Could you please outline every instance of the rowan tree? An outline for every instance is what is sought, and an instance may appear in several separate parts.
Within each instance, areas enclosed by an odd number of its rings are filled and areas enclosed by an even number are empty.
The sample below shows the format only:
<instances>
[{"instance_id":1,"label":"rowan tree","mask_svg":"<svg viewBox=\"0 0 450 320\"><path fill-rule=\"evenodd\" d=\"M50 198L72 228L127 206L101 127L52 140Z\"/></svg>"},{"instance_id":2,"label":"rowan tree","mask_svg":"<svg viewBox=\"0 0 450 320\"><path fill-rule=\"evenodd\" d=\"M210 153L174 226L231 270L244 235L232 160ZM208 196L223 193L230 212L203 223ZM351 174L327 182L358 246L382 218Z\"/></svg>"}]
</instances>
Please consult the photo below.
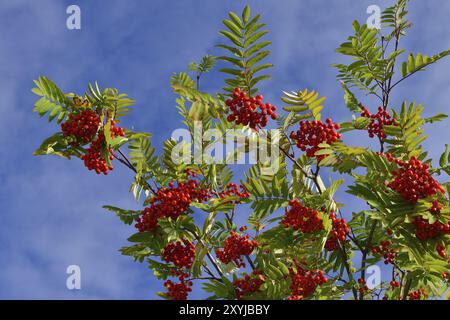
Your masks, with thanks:
<instances>
[{"instance_id":1,"label":"rowan tree","mask_svg":"<svg viewBox=\"0 0 450 320\"><path fill-rule=\"evenodd\" d=\"M450 173L450 156L448 146L436 164L422 147L426 126L445 119L444 114L423 118L423 105L409 101L393 106L390 98L404 81L450 54L449 50L430 56L418 53L405 53L401 40L412 25L407 19L407 0L400 0L382 12L382 29L375 29L354 21L352 34L337 49L338 53L348 57L348 64L336 64L339 82L344 92L344 103L353 116L348 122L339 123L326 116L325 99L317 91L305 89L284 93L280 102L266 101L257 85L270 78L269 45L260 15L251 15L248 5L240 15L230 12L224 21L223 44L217 45L218 57L206 56L199 62L188 65L194 77L185 72L173 74L171 84L183 122L193 139L199 123L203 130L216 129L225 137L231 129L238 128L249 137L277 150L278 171L267 171L268 163L261 160L244 171L221 162L193 161L193 143L182 145L183 162L175 161L172 154L178 143L169 137L160 153L151 144L150 134L122 128L121 121L128 113L134 101L116 89L100 89L96 82L83 94L65 93L46 77L36 79L33 92L40 96L33 111L58 123L59 131L44 141L35 154L81 159L87 168L98 174L110 174L117 162L134 173L131 190L143 210L130 210L109 206L103 208L115 213L124 223L135 226L136 232L128 238L130 245L121 249L122 254L148 265L165 288L162 297L172 299L187 299L193 286L199 285L215 299L408 299L441 298L448 291L450 230L449 183L444 180ZM205 73L213 71L218 61L225 66L217 71L227 75L223 91L214 94L201 91L200 81ZM366 282L366 267L379 263L387 265L392 271L376 288L369 288ZM355 130L376 140L376 147L346 145L345 135ZM349 212L344 205L352 196L366 204L359 212ZM348 196L343 204L336 196L336 191L346 182ZM342 178L324 183L320 175L325 172ZM220 137L217 141L200 141L204 150L224 138ZM375 106L364 101L369 94L379 100ZM252 149L246 144L241 150L249 153ZM246 216L246 223L235 217Z\"/></svg>"}]
</instances>

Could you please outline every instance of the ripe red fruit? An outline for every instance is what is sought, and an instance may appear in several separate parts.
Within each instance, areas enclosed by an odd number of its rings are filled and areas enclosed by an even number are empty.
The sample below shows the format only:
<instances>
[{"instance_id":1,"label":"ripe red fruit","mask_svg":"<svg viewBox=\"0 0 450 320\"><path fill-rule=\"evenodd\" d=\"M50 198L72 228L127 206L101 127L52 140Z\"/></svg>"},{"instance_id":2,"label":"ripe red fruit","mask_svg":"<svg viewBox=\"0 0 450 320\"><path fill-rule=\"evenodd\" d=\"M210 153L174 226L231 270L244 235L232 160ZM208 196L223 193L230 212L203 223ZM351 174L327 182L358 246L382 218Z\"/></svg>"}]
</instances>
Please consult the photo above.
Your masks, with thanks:
<instances>
[{"instance_id":1,"label":"ripe red fruit","mask_svg":"<svg viewBox=\"0 0 450 320\"><path fill-rule=\"evenodd\" d=\"M439 202L438 200L434 200L432 203L432 207L430 208L430 212L434 214L439 214L441 211L443 207Z\"/></svg>"},{"instance_id":2,"label":"ripe red fruit","mask_svg":"<svg viewBox=\"0 0 450 320\"><path fill-rule=\"evenodd\" d=\"M390 285L391 287L396 288L400 286L399 282L398 282L394 280L392 280L391 282L390 280Z\"/></svg>"},{"instance_id":3,"label":"ripe red fruit","mask_svg":"<svg viewBox=\"0 0 450 320\"><path fill-rule=\"evenodd\" d=\"M343 219L336 218L334 211L330 215L330 217L332 221L332 229L328 238L325 244L325 249L329 251L334 251L338 249L339 247L339 241L345 241L347 236L348 235L350 231L346 223L345 219L341 218Z\"/></svg>"},{"instance_id":4,"label":"ripe red fruit","mask_svg":"<svg viewBox=\"0 0 450 320\"><path fill-rule=\"evenodd\" d=\"M358 281L359 287L359 291L361 294L365 294L369 289L367 285L366 286L366 282L365 279L361 278L359 278Z\"/></svg>"},{"instance_id":5,"label":"ripe red fruit","mask_svg":"<svg viewBox=\"0 0 450 320\"><path fill-rule=\"evenodd\" d=\"M224 263L227 264L233 261L237 267L244 267L246 266L241 256L249 256L258 245L257 241L250 239L250 235L240 236L235 232L231 231L229 236L225 240L223 249L216 249L216 255L219 260Z\"/></svg>"},{"instance_id":6,"label":"ripe red fruit","mask_svg":"<svg viewBox=\"0 0 450 320\"><path fill-rule=\"evenodd\" d=\"M372 245L371 250L374 255L378 254L383 256L384 260L384 264L394 263L397 253L395 249L391 248L391 242L388 240L384 240L380 242L380 246L373 246Z\"/></svg>"},{"instance_id":7,"label":"ripe red fruit","mask_svg":"<svg viewBox=\"0 0 450 320\"><path fill-rule=\"evenodd\" d=\"M408 294L409 301L410 300L421 300L422 296L426 297L426 293L424 289L419 289L417 290L412 292Z\"/></svg>"},{"instance_id":8,"label":"ripe red fruit","mask_svg":"<svg viewBox=\"0 0 450 320\"><path fill-rule=\"evenodd\" d=\"M90 146L87 150L85 154L80 157L84 162L85 166L90 170L94 170L98 174L102 173L106 175L108 174L108 171L113 169L112 165L108 165L107 161L103 157L102 152L103 144L105 140L103 132L101 132L96 140L93 141ZM109 159L112 160L112 149L108 150L109 155Z\"/></svg>"},{"instance_id":9,"label":"ripe red fruit","mask_svg":"<svg viewBox=\"0 0 450 320\"><path fill-rule=\"evenodd\" d=\"M370 139L376 136L381 140L388 136L383 132L383 127L386 125L397 125L396 119L392 119L391 115L382 107L378 107L378 112L375 114L371 114L366 107L362 106L363 111L360 116L371 119L368 129Z\"/></svg>"},{"instance_id":10,"label":"ripe red fruit","mask_svg":"<svg viewBox=\"0 0 450 320\"><path fill-rule=\"evenodd\" d=\"M141 216L137 218L135 226L140 232L147 231L155 231L158 225L158 219L166 217L177 219L179 216L187 211L192 201L203 202L208 200L211 196L208 189L205 189L200 186L196 180L189 180L185 183L179 183L176 187L172 181L167 188L160 188L155 196L150 201L150 206L144 209Z\"/></svg>"},{"instance_id":11,"label":"ripe red fruit","mask_svg":"<svg viewBox=\"0 0 450 320\"><path fill-rule=\"evenodd\" d=\"M295 268L290 266L289 270L291 281L290 289L291 291L291 296L287 299L292 300L302 300L312 295L315 291L317 286L319 286L327 282L324 272L320 270L306 270L298 263L294 259Z\"/></svg>"},{"instance_id":12,"label":"ripe red fruit","mask_svg":"<svg viewBox=\"0 0 450 320\"><path fill-rule=\"evenodd\" d=\"M281 222L286 228L292 227L295 230L299 230L304 233L310 233L318 231L323 230L323 221L319 216L319 212L316 210L302 206L297 198L288 202L291 208L286 210L285 215Z\"/></svg>"},{"instance_id":13,"label":"ripe red fruit","mask_svg":"<svg viewBox=\"0 0 450 320\"><path fill-rule=\"evenodd\" d=\"M435 221L434 223L430 223L422 217L416 217L413 223L416 229L415 233L417 238L423 241L430 239L436 238L442 235L450 235L450 221L446 224L439 221Z\"/></svg>"},{"instance_id":14,"label":"ripe red fruit","mask_svg":"<svg viewBox=\"0 0 450 320\"><path fill-rule=\"evenodd\" d=\"M323 143L331 144L335 142L340 139L341 135L335 131L340 128L340 125L333 123L329 117L324 124L321 120L307 121L300 121L300 128L297 132L291 131L290 138L296 142L297 147L306 152L307 156L311 158L315 157L315 153L320 149L319 145ZM326 156L322 155L317 157L318 161L322 160Z\"/></svg>"},{"instance_id":15,"label":"ripe red fruit","mask_svg":"<svg viewBox=\"0 0 450 320\"><path fill-rule=\"evenodd\" d=\"M249 197L249 193L248 193L244 190L242 186L240 186L241 191L239 191L237 184L233 183L229 183L226 188L227 189L219 193L219 197L223 199L224 198L228 196L233 196L243 198L247 198ZM230 203L238 204L240 201L238 200L234 200L236 201L230 201Z\"/></svg>"},{"instance_id":16,"label":"ripe red fruit","mask_svg":"<svg viewBox=\"0 0 450 320\"><path fill-rule=\"evenodd\" d=\"M108 171L114 168L108 164L102 153L102 149L105 141L104 129L98 133L97 138L92 142L90 146L87 150L85 154L80 157L84 162L85 166L90 170L94 170L98 174L102 173L106 175L108 174ZM118 136L125 136L124 128L116 127L116 122L113 120L110 127L110 135L112 139L116 138ZM109 147L108 154L109 160L113 160L113 149Z\"/></svg>"},{"instance_id":17,"label":"ripe red fruit","mask_svg":"<svg viewBox=\"0 0 450 320\"><path fill-rule=\"evenodd\" d=\"M174 282L170 280L166 280L163 285L169 290L166 294L170 299L175 300L186 300L188 296L188 295L192 290L193 281L187 280L188 275L186 273L182 272L175 272L175 273L178 277L179 281L178 283L174 283Z\"/></svg>"},{"instance_id":18,"label":"ripe red fruit","mask_svg":"<svg viewBox=\"0 0 450 320\"><path fill-rule=\"evenodd\" d=\"M436 245L436 250L437 252L442 258L447 259L446 247L440 243Z\"/></svg>"},{"instance_id":19,"label":"ripe red fruit","mask_svg":"<svg viewBox=\"0 0 450 320\"><path fill-rule=\"evenodd\" d=\"M261 271L255 269L250 275L246 275L242 278L236 279L233 283L234 289L235 287L236 299L240 299L253 293L259 291L261 286L264 282L264 277Z\"/></svg>"},{"instance_id":20,"label":"ripe red fruit","mask_svg":"<svg viewBox=\"0 0 450 320\"><path fill-rule=\"evenodd\" d=\"M247 226L241 226L239 229L240 232L244 232L247 231Z\"/></svg>"},{"instance_id":21,"label":"ripe red fruit","mask_svg":"<svg viewBox=\"0 0 450 320\"><path fill-rule=\"evenodd\" d=\"M397 171L392 172L394 180L388 184L388 186L399 193L405 200L415 204L419 199L423 199L434 195L440 192L445 193L444 189L439 184L431 175L429 171L429 166L426 164L422 164L417 158L413 157L407 162L404 162L398 159L395 161L401 168ZM386 156L390 161L394 161L391 155Z\"/></svg>"},{"instance_id":22,"label":"ripe red fruit","mask_svg":"<svg viewBox=\"0 0 450 320\"><path fill-rule=\"evenodd\" d=\"M100 125L100 119L99 115L90 109L86 109L77 114L75 113L70 114L68 120L64 123L61 124L61 130L64 136L71 139L70 144L74 146L83 145L92 141L96 135Z\"/></svg>"},{"instance_id":23,"label":"ripe red fruit","mask_svg":"<svg viewBox=\"0 0 450 320\"><path fill-rule=\"evenodd\" d=\"M173 263L176 267L190 269L192 266L195 256L195 246L187 240L185 238L182 243L179 241L170 243L165 247L162 256L162 258L164 261Z\"/></svg>"},{"instance_id":24,"label":"ripe red fruit","mask_svg":"<svg viewBox=\"0 0 450 320\"><path fill-rule=\"evenodd\" d=\"M263 97L259 95L255 97L247 96L248 95L236 86L233 93L233 98L226 100L226 105L230 108L231 114L228 115L227 120L229 122L234 122L238 125L243 124L241 125L248 126L257 131L259 127L264 128L267 124L269 115L273 120L277 119L277 115L275 112L277 108L269 103L263 103Z\"/></svg>"}]
</instances>

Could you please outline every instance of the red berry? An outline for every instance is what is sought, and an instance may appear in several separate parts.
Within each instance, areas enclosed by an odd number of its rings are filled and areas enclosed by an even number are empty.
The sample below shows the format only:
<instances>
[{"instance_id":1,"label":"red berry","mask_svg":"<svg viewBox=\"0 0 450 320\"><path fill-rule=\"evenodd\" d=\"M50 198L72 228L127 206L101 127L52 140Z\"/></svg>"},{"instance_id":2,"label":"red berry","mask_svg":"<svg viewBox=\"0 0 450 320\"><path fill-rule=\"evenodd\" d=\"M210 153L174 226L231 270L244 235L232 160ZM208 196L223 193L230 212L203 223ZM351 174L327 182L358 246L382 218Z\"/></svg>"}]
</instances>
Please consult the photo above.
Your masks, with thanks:
<instances>
[{"instance_id":1,"label":"red berry","mask_svg":"<svg viewBox=\"0 0 450 320\"><path fill-rule=\"evenodd\" d=\"M90 170L94 170L98 174L102 173L107 175L108 171L114 168L108 164L102 153L102 149L105 142L104 130L102 130L97 134L97 139L93 140L90 146L86 151L86 153L80 157L84 162L85 166ZM118 136L124 136L125 134L124 129L119 127L115 127L115 121L111 121L110 133L112 140ZM113 160L113 151L110 147L108 153L109 160Z\"/></svg>"},{"instance_id":2,"label":"red berry","mask_svg":"<svg viewBox=\"0 0 450 320\"><path fill-rule=\"evenodd\" d=\"M100 125L100 118L97 113L89 109L87 109L78 114L74 113L70 114L68 119L66 122L61 124L61 130L64 136L65 137L69 137L73 141L69 142L74 146L83 145L92 141L97 133L98 129Z\"/></svg>"},{"instance_id":3,"label":"red berry","mask_svg":"<svg viewBox=\"0 0 450 320\"><path fill-rule=\"evenodd\" d=\"M234 262L237 267L245 267L245 264L241 256L249 256L258 245L257 241L248 239L251 237L248 235L240 236L235 232L231 231L229 237L225 239L223 249L217 249L216 252L217 258L222 262L226 264Z\"/></svg>"},{"instance_id":4,"label":"red berry","mask_svg":"<svg viewBox=\"0 0 450 320\"><path fill-rule=\"evenodd\" d=\"M140 232L147 231L155 231L158 226L158 219L166 217L177 219L179 216L187 211L192 201L203 202L209 199L211 195L207 189L201 188L196 180L189 180L185 183L180 183L175 187L174 183L170 182L167 188L160 188L155 195L150 201L150 206L144 209L141 216L136 221L136 227Z\"/></svg>"},{"instance_id":5,"label":"red berry","mask_svg":"<svg viewBox=\"0 0 450 320\"><path fill-rule=\"evenodd\" d=\"M390 286L394 288L396 288L400 286L400 285L397 281L393 280L391 281L390 282Z\"/></svg>"},{"instance_id":6,"label":"red berry","mask_svg":"<svg viewBox=\"0 0 450 320\"><path fill-rule=\"evenodd\" d=\"M288 299L291 300L302 300L312 295L315 291L317 286L319 286L327 282L327 278L325 276L323 271L319 270L311 270L307 271L298 263L294 260L295 269L294 267L289 268L291 283L290 287L291 295Z\"/></svg>"},{"instance_id":7,"label":"red berry","mask_svg":"<svg viewBox=\"0 0 450 320\"><path fill-rule=\"evenodd\" d=\"M417 238L423 241L430 239L436 238L442 235L446 235L450 234L450 222L444 225L441 221L437 221L431 224L427 220L422 217L416 217L413 223L416 229L415 233Z\"/></svg>"},{"instance_id":8,"label":"red berry","mask_svg":"<svg viewBox=\"0 0 450 320\"><path fill-rule=\"evenodd\" d=\"M185 273L180 271L175 273L178 277L179 281L178 283L174 283L174 282L170 280L165 280L164 285L168 290L169 291L165 294L171 299L176 300L186 300L188 296L189 292L193 291L192 290L191 288L193 284L192 281L190 281L186 279L188 275Z\"/></svg>"},{"instance_id":9,"label":"red berry","mask_svg":"<svg viewBox=\"0 0 450 320\"><path fill-rule=\"evenodd\" d=\"M295 230L299 230L304 233L312 233L318 231L323 230L323 221L319 216L319 212L316 210L302 206L297 198L288 202L291 208L286 210L285 216L281 222L286 228L292 227Z\"/></svg>"},{"instance_id":10,"label":"red berry","mask_svg":"<svg viewBox=\"0 0 450 320\"><path fill-rule=\"evenodd\" d=\"M246 275L242 278L236 279L233 283L234 289L235 287L236 299L240 299L253 293L259 291L260 287L264 282L264 277L259 270L254 270L251 275Z\"/></svg>"},{"instance_id":11,"label":"red berry","mask_svg":"<svg viewBox=\"0 0 450 320\"><path fill-rule=\"evenodd\" d=\"M439 243L438 245L437 243L436 250L437 252L442 258L447 259L446 247L443 245Z\"/></svg>"},{"instance_id":12,"label":"red berry","mask_svg":"<svg viewBox=\"0 0 450 320\"><path fill-rule=\"evenodd\" d=\"M434 214L439 214L441 211L443 207L439 202L438 200L434 200L432 203L432 207L430 208L430 212Z\"/></svg>"},{"instance_id":13,"label":"red berry","mask_svg":"<svg viewBox=\"0 0 450 320\"><path fill-rule=\"evenodd\" d=\"M339 241L345 241L347 236L348 235L350 231L346 223L345 219L340 219L336 218L334 212L330 213L330 217L332 221L332 229L328 238L325 244L325 249L329 251L334 251L338 249L339 247Z\"/></svg>"},{"instance_id":14,"label":"red berry","mask_svg":"<svg viewBox=\"0 0 450 320\"><path fill-rule=\"evenodd\" d=\"M184 268L191 269L195 256L195 246L187 240L183 240L183 244L179 241L170 243L165 247L161 258L167 262L172 262L176 266L180 268Z\"/></svg>"},{"instance_id":15,"label":"red berry","mask_svg":"<svg viewBox=\"0 0 450 320\"><path fill-rule=\"evenodd\" d=\"M335 131L339 128L339 124L334 124L329 117L324 124L321 120L307 121L301 121L299 125L300 125L300 129L296 132L291 132L290 137L296 141L297 147L306 152L307 156L311 158L315 157L315 153L320 150L319 145L323 143L331 144L335 142L340 139L341 135ZM322 155L317 157L318 161L322 160L326 156Z\"/></svg>"},{"instance_id":16,"label":"red berry","mask_svg":"<svg viewBox=\"0 0 450 320\"><path fill-rule=\"evenodd\" d=\"M381 107L378 108L378 112L375 114L371 114L366 107L362 106L362 111L361 116L367 118L371 120L368 129L369 137L372 138L376 136L381 140L386 138L387 136L383 131L383 127L386 125L397 125L396 119L393 119L389 113Z\"/></svg>"},{"instance_id":17,"label":"red berry","mask_svg":"<svg viewBox=\"0 0 450 320\"><path fill-rule=\"evenodd\" d=\"M408 294L409 301L410 300L421 300L422 296L426 296L426 293L424 289L419 289L417 290L412 292Z\"/></svg>"},{"instance_id":18,"label":"red berry","mask_svg":"<svg viewBox=\"0 0 450 320\"><path fill-rule=\"evenodd\" d=\"M366 286L366 282L365 279L361 278L360 277L357 281L359 285L359 291L361 294L365 294L369 289L367 285Z\"/></svg>"},{"instance_id":19,"label":"red berry","mask_svg":"<svg viewBox=\"0 0 450 320\"><path fill-rule=\"evenodd\" d=\"M234 183L229 183L226 188L227 189L219 193L219 197L223 199L224 198L233 196L243 198L247 198L249 197L249 193L248 193L244 190L242 186L240 186L241 191L240 192L238 186ZM241 202L238 200L234 200L236 201L230 201L230 203L232 203L237 204Z\"/></svg>"},{"instance_id":20,"label":"red berry","mask_svg":"<svg viewBox=\"0 0 450 320\"><path fill-rule=\"evenodd\" d=\"M434 195L440 192L445 193L444 189L439 184L431 175L427 164L422 164L417 158L413 157L407 163L400 160L395 161L401 168L397 171L392 172L394 180L388 184L390 188L398 192L405 200L415 204L419 199L423 199ZM432 210L440 209L439 205L435 205ZM387 160L393 161L392 155Z\"/></svg>"},{"instance_id":21,"label":"red berry","mask_svg":"<svg viewBox=\"0 0 450 320\"><path fill-rule=\"evenodd\" d=\"M242 92L238 87L234 90L232 99L228 99L225 103L229 108L231 112L227 117L227 122L234 122L239 125L249 126L251 129L257 130L266 126L268 121L268 115L273 120L277 119L276 107L268 103L263 104L263 97L259 95L255 97L250 97L244 92Z\"/></svg>"},{"instance_id":22,"label":"red berry","mask_svg":"<svg viewBox=\"0 0 450 320\"><path fill-rule=\"evenodd\" d=\"M380 242L380 246L373 246L372 245L371 250L374 255L379 255L383 256L385 264L394 263L397 253L395 249L391 248L391 242L388 240L383 240Z\"/></svg>"}]
</instances>

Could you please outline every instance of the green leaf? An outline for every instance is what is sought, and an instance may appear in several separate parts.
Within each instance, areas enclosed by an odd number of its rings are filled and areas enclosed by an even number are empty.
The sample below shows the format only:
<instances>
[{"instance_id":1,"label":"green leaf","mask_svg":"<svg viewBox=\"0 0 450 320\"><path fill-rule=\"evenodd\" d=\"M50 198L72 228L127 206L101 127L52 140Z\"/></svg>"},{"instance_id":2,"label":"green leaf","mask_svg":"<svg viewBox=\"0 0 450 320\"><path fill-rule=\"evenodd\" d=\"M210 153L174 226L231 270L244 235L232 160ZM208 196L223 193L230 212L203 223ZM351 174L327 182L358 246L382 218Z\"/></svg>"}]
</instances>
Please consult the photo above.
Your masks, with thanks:
<instances>
[{"instance_id":1,"label":"green leaf","mask_svg":"<svg viewBox=\"0 0 450 320\"><path fill-rule=\"evenodd\" d=\"M244 26L240 18L233 12L230 12L228 13L231 20L241 29L245 28L244 27Z\"/></svg>"},{"instance_id":2,"label":"green leaf","mask_svg":"<svg viewBox=\"0 0 450 320\"><path fill-rule=\"evenodd\" d=\"M151 241L155 236L153 233L149 232L138 232L134 234L127 239L130 242L137 243Z\"/></svg>"},{"instance_id":3,"label":"green leaf","mask_svg":"<svg viewBox=\"0 0 450 320\"><path fill-rule=\"evenodd\" d=\"M250 68L258 62L266 57L270 54L270 51L263 51L256 54L247 61L246 66L248 68Z\"/></svg>"},{"instance_id":4,"label":"green leaf","mask_svg":"<svg viewBox=\"0 0 450 320\"><path fill-rule=\"evenodd\" d=\"M267 41L262 41L252 46L244 51L244 55L242 55L246 58L259 51L263 48L271 44L271 41L265 40Z\"/></svg>"},{"instance_id":5,"label":"green leaf","mask_svg":"<svg viewBox=\"0 0 450 320\"><path fill-rule=\"evenodd\" d=\"M245 68L244 62L242 60L230 57L224 56L219 56L217 59L226 61L231 63L235 66L239 67L240 68Z\"/></svg>"},{"instance_id":6,"label":"green leaf","mask_svg":"<svg viewBox=\"0 0 450 320\"><path fill-rule=\"evenodd\" d=\"M66 149L67 149L68 145L62 133L59 132L44 140L39 148L35 151L34 151L33 155L37 156L42 155L49 155L53 154L58 156L70 158L70 153L68 153Z\"/></svg>"},{"instance_id":7,"label":"green leaf","mask_svg":"<svg viewBox=\"0 0 450 320\"><path fill-rule=\"evenodd\" d=\"M354 94L353 94L345 84L343 81L340 81L342 87L344 91L344 100L348 109L352 112L360 112L361 110L360 105Z\"/></svg>"},{"instance_id":8,"label":"green leaf","mask_svg":"<svg viewBox=\"0 0 450 320\"><path fill-rule=\"evenodd\" d=\"M244 47L241 43L240 39L235 35L232 33L231 32L222 30L222 31L218 32L223 35L235 44L237 47L244 48Z\"/></svg>"},{"instance_id":9,"label":"green leaf","mask_svg":"<svg viewBox=\"0 0 450 320\"><path fill-rule=\"evenodd\" d=\"M447 115L443 113L439 113L434 116L425 119L425 122L430 123L432 123L442 121L449 117Z\"/></svg>"},{"instance_id":10,"label":"green leaf","mask_svg":"<svg viewBox=\"0 0 450 320\"><path fill-rule=\"evenodd\" d=\"M225 18L222 22L235 36L240 37L242 36L242 33L239 27L231 21L226 19Z\"/></svg>"},{"instance_id":11,"label":"green leaf","mask_svg":"<svg viewBox=\"0 0 450 320\"><path fill-rule=\"evenodd\" d=\"M242 16L242 20L245 25L248 21L250 17L250 9L249 5L246 5L244 9L243 8Z\"/></svg>"},{"instance_id":12,"label":"green leaf","mask_svg":"<svg viewBox=\"0 0 450 320\"><path fill-rule=\"evenodd\" d=\"M102 207L107 210L115 213L120 219L120 220L126 224L131 225L135 220L141 213L141 211L125 210L117 207L106 205Z\"/></svg>"},{"instance_id":13,"label":"green leaf","mask_svg":"<svg viewBox=\"0 0 450 320\"><path fill-rule=\"evenodd\" d=\"M268 33L268 31L264 30L257 32L253 34L245 40L244 45L243 43L243 48L247 48L262 37Z\"/></svg>"},{"instance_id":14,"label":"green leaf","mask_svg":"<svg viewBox=\"0 0 450 320\"><path fill-rule=\"evenodd\" d=\"M441 155L439 160L439 164L441 167L445 167L447 164L449 159L449 147L447 143L445 146L445 150L443 154Z\"/></svg>"},{"instance_id":15,"label":"green leaf","mask_svg":"<svg viewBox=\"0 0 450 320\"><path fill-rule=\"evenodd\" d=\"M432 64L449 55L450 55L450 49L441 52L435 55L428 57L430 56L423 55L419 53L415 55L411 53L408 56L408 60L402 64L402 77L405 78L419 71L423 70L428 66Z\"/></svg>"}]
</instances>

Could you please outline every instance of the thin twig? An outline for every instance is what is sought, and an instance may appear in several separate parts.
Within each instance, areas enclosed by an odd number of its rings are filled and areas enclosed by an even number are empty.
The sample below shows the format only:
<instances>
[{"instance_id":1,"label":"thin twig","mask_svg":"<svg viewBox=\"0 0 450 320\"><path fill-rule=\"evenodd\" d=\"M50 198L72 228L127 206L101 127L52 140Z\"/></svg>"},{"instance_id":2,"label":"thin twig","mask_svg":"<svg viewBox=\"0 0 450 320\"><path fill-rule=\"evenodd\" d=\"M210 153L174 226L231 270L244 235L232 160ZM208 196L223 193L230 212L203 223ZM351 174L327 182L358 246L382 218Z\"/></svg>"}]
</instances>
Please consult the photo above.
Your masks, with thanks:
<instances>
[{"instance_id":1,"label":"thin twig","mask_svg":"<svg viewBox=\"0 0 450 320\"><path fill-rule=\"evenodd\" d=\"M134 166L129 160L123 153L119 148L117 151L123 158L118 157L117 155L113 153L113 157L119 161L121 163L131 170L136 174L137 173L137 169ZM144 187L146 188L154 194L156 195L157 193L151 186L147 181L144 181Z\"/></svg>"}]
</instances>

